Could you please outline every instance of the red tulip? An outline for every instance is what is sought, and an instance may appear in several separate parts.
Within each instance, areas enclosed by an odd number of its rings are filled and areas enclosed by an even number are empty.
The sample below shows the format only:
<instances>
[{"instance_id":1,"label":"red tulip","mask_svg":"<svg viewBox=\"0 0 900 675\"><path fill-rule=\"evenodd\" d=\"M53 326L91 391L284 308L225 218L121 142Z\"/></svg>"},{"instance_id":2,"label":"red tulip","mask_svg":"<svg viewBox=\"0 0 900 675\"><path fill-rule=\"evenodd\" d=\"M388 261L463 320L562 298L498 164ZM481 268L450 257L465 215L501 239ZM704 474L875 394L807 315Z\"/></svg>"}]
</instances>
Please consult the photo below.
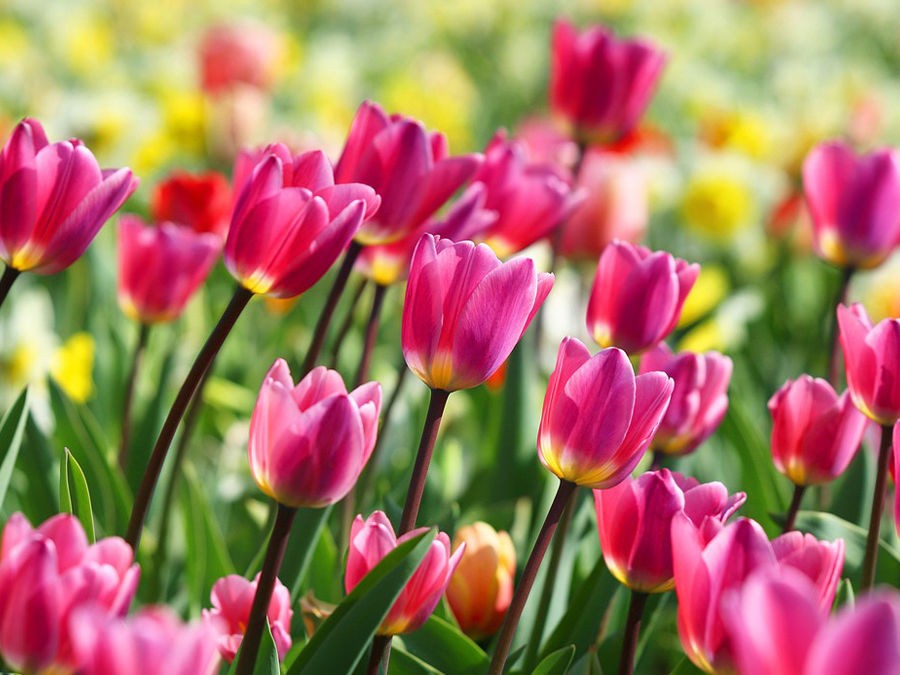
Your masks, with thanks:
<instances>
[{"instance_id":1,"label":"red tulip","mask_svg":"<svg viewBox=\"0 0 900 675\"><path fill-rule=\"evenodd\" d=\"M248 86L262 90L270 88L276 58L278 54L278 43L274 34L264 26L248 23L238 24L223 24L210 27L203 35L199 49L201 86L204 91L214 95L229 91L237 86Z\"/></svg>"},{"instance_id":2,"label":"red tulip","mask_svg":"<svg viewBox=\"0 0 900 675\"><path fill-rule=\"evenodd\" d=\"M653 372L635 376L626 354L618 349L605 349L592 357L586 347L578 339L566 337L561 343L555 368L550 377L544 401L537 442L539 457L544 466L561 479L595 489L612 487L626 478L642 458L663 415L672 393L673 383L664 373Z\"/></svg>"},{"instance_id":3,"label":"red tulip","mask_svg":"<svg viewBox=\"0 0 900 675\"><path fill-rule=\"evenodd\" d=\"M814 227L814 242L817 254L827 262L843 267L870 268L879 265L894 249L900 241L900 151L884 148L858 158L844 142L835 141L817 146L808 154L803 167L804 191Z\"/></svg>"},{"instance_id":4,"label":"red tulip","mask_svg":"<svg viewBox=\"0 0 900 675\"><path fill-rule=\"evenodd\" d=\"M537 272L532 259L522 258L501 263L488 246L464 242L456 243L427 234L420 240L413 257L403 310L402 337L403 354L410 369L431 388L449 391L474 387L482 383L501 366L523 334L552 287L553 275Z\"/></svg>"},{"instance_id":5,"label":"red tulip","mask_svg":"<svg viewBox=\"0 0 900 675\"><path fill-rule=\"evenodd\" d=\"M200 233L165 222L155 226L145 226L138 216L125 215L119 220L119 276L118 299L123 312L134 320L147 324L172 320L180 316L186 304L206 278L217 258L221 247L221 241L216 235Z\"/></svg>"},{"instance_id":6,"label":"red tulip","mask_svg":"<svg viewBox=\"0 0 900 675\"><path fill-rule=\"evenodd\" d=\"M381 386L373 382L363 384L348 394L340 374L319 366L294 386L285 360L278 359L266 375L251 419L248 451L251 470L259 488L279 503L291 507L323 507L341 500L353 486L373 450L381 401Z\"/></svg>"},{"instance_id":7,"label":"red tulip","mask_svg":"<svg viewBox=\"0 0 900 675\"><path fill-rule=\"evenodd\" d=\"M848 388L853 401L857 408L870 418L882 425L893 425L900 417L900 319L884 319L874 327L861 304L856 304L849 308L840 304L837 309L840 341L844 355Z\"/></svg>"},{"instance_id":8,"label":"red tulip","mask_svg":"<svg viewBox=\"0 0 900 675\"><path fill-rule=\"evenodd\" d=\"M129 169L101 170L93 155L80 140L75 139L49 144L41 124L32 119L26 119L18 124L0 154L0 259L17 271L32 271L39 274L53 274L66 268L82 255L104 223L136 189L138 182Z\"/></svg>"},{"instance_id":9,"label":"red tulip","mask_svg":"<svg viewBox=\"0 0 900 675\"><path fill-rule=\"evenodd\" d=\"M685 300L699 274L700 267L675 258L665 251L652 252L644 247L614 240L604 251L600 258L587 311L587 326L595 341L602 347L616 346L631 354L637 354L658 344L673 330L678 321Z\"/></svg>"},{"instance_id":10,"label":"red tulip","mask_svg":"<svg viewBox=\"0 0 900 675\"><path fill-rule=\"evenodd\" d=\"M619 40L606 27L594 26L579 35L573 26L564 20L558 20L554 27L552 41L552 60L550 76L550 105L554 114L568 124L577 138L583 142L612 143L628 133L637 123L644 112L654 92L666 59L664 53L645 40Z\"/></svg>"},{"instance_id":11,"label":"red tulip","mask_svg":"<svg viewBox=\"0 0 900 675\"><path fill-rule=\"evenodd\" d=\"M674 355L663 342L645 353L640 364L640 372L663 371L674 379L674 389L670 403L651 444L652 450L673 455L683 455L692 452L714 432L721 422L727 410L728 404L727 390L732 372L732 362L730 358L713 351L700 354L685 352Z\"/></svg>"},{"instance_id":12,"label":"red tulip","mask_svg":"<svg viewBox=\"0 0 900 675\"><path fill-rule=\"evenodd\" d=\"M377 104L367 101L361 105L351 126L345 146L334 172L336 182L362 182L378 191L382 201L377 216L364 224L356 234L355 240L363 245L386 243L397 240L410 233L434 214L475 172L481 161L481 155L448 156L447 141L443 134L427 132L421 123L409 117L387 115Z\"/></svg>"},{"instance_id":13,"label":"red tulip","mask_svg":"<svg viewBox=\"0 0 900 675\"><path fill-rule=\"evenodd\" d=\"M200 233L212 233L224 240L227 234L232 206L232 197L231 188L226 177L219 172L209 171L195 175L180 170L173 172L164 180L156 185L153 194L151 206L152 217L157 222L169 221Z\"/></svg>"},{"instance_id":14,"label":"red tulip","mask_svg":"<svg viewBox=\"0 0 900 675\"><path fill-rule=\"evenodd\" d=\"M865 416L857 410L846 392L839 397L827 381L803 375L795 381L789 381L769 399L768 407L773 419L771 449L776 468L797 485L809 485L825 483L838 477L847 467L860 446L867 422Z\"/></svg>"},{"instance_id":15,"label":"red tulip","mask_svg":"<svg viewBox=\"0 0 900 675\"><path fill-rule=\"evenodd\" d=\"M378 635L395 635L413 631L421 627L434 610L444 593L464 553L465 546L461 546L451 555L450 541L446 534L441 532L433 541L419 566L402 591L377 630ZM345 587L348 594L376 564L400 544L422 533L428 528L415 529L397 538L390 522L383 512L377 511L364 521L360 515L352 523L345 581Z\"/></svg>"}]
</instances>

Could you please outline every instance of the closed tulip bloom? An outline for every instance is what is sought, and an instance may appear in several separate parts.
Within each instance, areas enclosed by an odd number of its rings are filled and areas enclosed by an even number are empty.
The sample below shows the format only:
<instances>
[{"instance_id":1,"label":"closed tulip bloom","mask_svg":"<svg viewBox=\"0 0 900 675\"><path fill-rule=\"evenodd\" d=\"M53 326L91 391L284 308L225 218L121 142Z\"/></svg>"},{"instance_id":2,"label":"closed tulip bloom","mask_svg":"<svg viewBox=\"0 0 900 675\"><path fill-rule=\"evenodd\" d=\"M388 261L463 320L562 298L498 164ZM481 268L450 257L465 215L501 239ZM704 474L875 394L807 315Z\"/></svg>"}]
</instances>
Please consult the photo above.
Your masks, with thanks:
<instances>
[{"instance_id":1,"label":"closed tulip bloom","mask_svg":"<svg viewBox=\"0 0 900 675\"><path fill-rule=\"evenodd\" d=\"M683 455L692 452L718 428L728 408L727 392L732 372L732 362L730 358L714 351L699 354L688 352L674 354L663 342L642 356L639 372L659 371L667 373L675 381L672 398L651 444L652 450L673 455Z\"/></svg>"},{"instance_id":2,"label":"closed tulip bloom","mask_svg":"<svg viewBox=\"0 0 900 675\"><path fill-rule=\"evenodd\" d=\"M512 541L507 532L498 532L488 524L480 521L459 529L453 541L453 550L457 551L464 545L465 550L446 590L448 604L462 631L474 640L481 640L494 634L500 628L512 599L516 565L516 555Z\"/></svg>"},{"instance_id":3,"label":"closed tulip bloom","mask_svg":"<svg viewBox=\"0 0 900 675\"><path fill-rule=\"evenodd\" d=\"M582 200L581 194L573 194L561 171L548 164L541 164L528 161L526 149L521 142L507 139L505 132L499 131L490 141L485 151L485 160L472 180L485 184L487 196L486 208L497 212L498 218L478 236L501 257L507 257L548 236Z\"/></svg>"},{"instance_id":4,"label":"closed tulip bloom","mask_svg":"<svg viewBox=\"0 0 900 675\"><path fill-rule=\"evenodd\" d=\"M700 265L690 264L663 251L651 252L648 248L614 240L604 251L600 258L592 289L587 311L587 327L596 342L602 347L616 346L633 355L645 351L662 341L676 326L685 300L699 274Z\"/></svg>"},{"instance_id":5,"label":"closed tulip bloom","mask_svg":"<svg viewBox=\"0 0 900 675\"><path fill-rule=\"evenodd\" d=\"M426 131L421 123L411 118L398 115L389 116L375 103L366 100L360 107L351 126L345 146L335 168L335 180L339 182L357 182L372 186L382 198L381 206L376 216L365 223L356 234L355 240L362 245L389 243L409 234L434 214L475 172L481 161L481 156L476 154L452 157L448 155L447 141L443 134Z\"/></svg>"},{"instance_id":6,"label":"closed tulip bloom","mask_svg":"<svg viewBox=\"0 0 900 675\"><path fill-rule=\"evenodd\" d=\"M837 309L839 336L845 360L848 389L856 407L872 420L882 425L893 425L900 417L900 319L884 319L873 327L863 305L855 304L849 308L840 304Z\"/></svg>"},{"instance_id":7,"label":"closed tulip bloom","mask_svg":"<svg viewBox=\"0 0 900 675\"><path fill-rule=\"evenodd\" d=\"M550 106L554 114L568 125L579 140L586 143L611 143L622 137L635 126L644 112L655 90L666 60L665 54L650 43L641 39L619 40L606 27L594 26L579 34L571 24L559 19L553 28L550 80Z\"/></svg>"},{"instance_id":8,"label":"closed tulip bloom","mask_svg":"<svg viewBox=\"0 0 900 675\"><path fill-rule=\"evenodd\" d=\"M893 430L892 439L892 463L890 466L893 470L893 477L896 484L897 480L897 476L900 476L900 425L895 425ZM900 534L900 490L895 490L894 519L895 530Z\"/></svg>"},{"instance_id":9,"label":"closed tulip bloom","mask_svg":"<svg viewBox=\"0 0 900 675\"><path fill-rule=\"evenodd\" d=\"M224 240L227 234L232 206L232 194L230 184L225 176L215 171L209 171L198 174L193 174L178 170L171 173L167 178L156 185L152 196L151 211L153 218L156 222L169 221L199 233L212 233Z\"/></svg>"},{"instance_id":10,"label":"closed tulip bloom","mask_svg":"<svg viewBox=\"0 0 900 675\"><path fill-rule=\"evenodd\" d=\"M421 627L434 610L444 593L465 551L465 545L460 546L452 555L448 536L441 531L431 544L422 561L388 612L377 631L378 635L395 635L413 631ZM377 510L367 520L358 515L352 524L345 580L345 588L348 593L389 553L402 543L424 532L427 528L415 529L397 538L389 520L383 512Z\"/></svg>"},{"instance_id":11,"label":"closed tulip bloom","mask_svg":"<svg viewBox=\"0 0 900 675\"><path fill-rule=\"evenodd\" d=\"M796 485L810 485L826 483L838 477L847 467L860 446L867 422L866 417L854 406L848 393L838 396L826 380L803 375L795 381L788 381L769 400L768 407L773 420L771 447L775 467Z\"/></svg>"},{"instance_id":12,"label":"closed tulip bloom","mask_svg":"<svg viewBox=\"0 0 900 675\"><path fill-rule=\"evenodd\" d=\"M79 611L72 619L71 624L79 666L78 671L81 675L213 675L219 664L216 635L212 628L200 622L184 625L166 606L144 608L128 619L113 619L88 610Z\"/></svg>"},{"instance_id":13,"label":"closed tulip bloom","mask_svg":"<svg viewBox=\"0 0 900 675\"><path fill-rule=\"evenodd\" d=\"M212 610L203 609L203 620L218 637L218 650L223 659L229 663L233 661L243 639L258 584L259 573L252 582L234 573L216 581L211 591ZM269 626L278 654L279 660L283 660L291 646L290 626L293 613L288 589L276 578L274 587L267 614Z\"/></svg>"},{"instance_id":14,"label":"closed tulip bloom","mask_svg":"<svg viewBox=\"0 0 900 675\"><path fill-rule=\"evenodd\" d=\"M53 274L66 268L82 255L104 223L136 189L138 182L129 169L101 170L93 155L80 140L74 139L50 144L40 123L32 119L25 119L17 125L0 154L0 258L16 271L30 271L40 274Z\"/></svg>"},{"instance_id":15,"label":"closed tulip bloom","mask_svg":"<svg viewBox=\"0 0 900 675\"><path fill-rule=\"evenodd\" d=\"M575 338L566 337L560 345L555 369L551 375L544 401L537 441L539 457L544 466L561 479L594 489L610 488L625 479L639 462L647 448L668 404L673 388L672 380L663 373L651 372L636 377L625 353L618 349L605 349L592 357L586 347Z\"/></svg>"},{"instance_id":16,"label":"closed tulip bloom","mask_svg":"<svg viewBox=\"0 0 900 675\"><path fill-rule=\"evenodd\" d=\"M281 504L291 507L323 507L341 500L353 486L373 450L381 401L381 386L373 382L363 384L348 394L340 374L318 366L294 386L285 360L279 358L265 376L251 419L248 451L251 470L257 484L263 492Z\"/></svg>"},{"instance_id":17,"label":"closed tulip bloom","mask_svg":"<svg viewBox=\"0 0 900 675\"><path fill-rule=\"evenodd\" d=\"M231 273L251 292L276 297L292 297L302 293L318 281L349 243L364 219L371 216L378 208L379 198L369 186L353 183L335 185L330 164L322 152L313 151L292 157L284 146L277 145L267 148L248 174L247 167L254 157L245 155L237 163L235 171L235 189L239 190L224 250L225 263Z\"/></svg>"},{"instance_id":18,"label":"closed tulip bloom","mask_svg":"<svg viewBox=\"0 0 900 675\"><path fill-rule=\"evenodd\" d=\"M210 27L203 35L199 49L201 88L211 95L219 95L240 86L249 86L263 91L270 88L279 51L278 35L265 26L252 23L221 24Z\"/></svg>"},{"instance_id":19,"label":"closed tulip bloom","mask_svg":"<svg viewBox=\"0 0 900 675\"><path fill-rule=\"evenodd\" d=\"M501 366L523 334L552 287L553 275L537 272L531 258L521 258L502 263L488 246L465 241L458 243L427 234L422 237L413 256L403 309L402 330L403 353L410 369L431 388L449 391L474 387L482 383Z\"/></svg>"},{"instance_id":20,"label":"closed tulip bloom","mask_svg":"<svg viewBox=\"0 0 900 675\"><path fill-rule=\"evenodd\" d=\"M832 606L844 564L845 546L843 540L839 539L833 542L817 540L813 535L795 531L791 531L781 535L772 541L772 548L781 567L791 567L800 571L813 582L818 592L818 599L821 607L827 612Z\"/></svg>"},{"instance_id":21,"label":"closed tulip bloom","mask_svg":"<svg viewBox=\"0 0 900 675\"><path fill-rule=\"evenodd\" d=\"M698 528L708 516L723 522L738 508L745 498L743 492L729 498L726 488L720 483L700 484L695 480L664 469L645 473L636 478L627 477L616 486L593 492L602 553L609 570L619 581L633 590L645 593L656 593L671 590L674 586L672 563L671 522L676 513L685 513Z\"/></svg>"},{"instance_id":22,"label":"closed tulip bloom","mask_svg":"<svg viewBox=\"0 0 900 675\"><path fill-rule=\"evenodd\" d=\"M814 242L817 254L827 262L841 267L870 268L877 266L887 257L900 241L900 152L892 149L881 149L858 158L849 146L839 140L819 145L810 152L803 165L804 192L814 228Z\"/></svg>"},{"instance_id":23,"label":"closed tulip bloom","mask_svg":"<svg viewBox=\"0 0 900 675\"><path fill-rule=\"evenodd\" d=\"M188 301L202 284L217 259L222 242L215 234L201 233L166 222L153 226L145 226L139 217L126 215L119 220L119 279L118 294L119 304L125 314L137 321L148 324L173 320L181 314Z\"/></svg>"}]
</instances>

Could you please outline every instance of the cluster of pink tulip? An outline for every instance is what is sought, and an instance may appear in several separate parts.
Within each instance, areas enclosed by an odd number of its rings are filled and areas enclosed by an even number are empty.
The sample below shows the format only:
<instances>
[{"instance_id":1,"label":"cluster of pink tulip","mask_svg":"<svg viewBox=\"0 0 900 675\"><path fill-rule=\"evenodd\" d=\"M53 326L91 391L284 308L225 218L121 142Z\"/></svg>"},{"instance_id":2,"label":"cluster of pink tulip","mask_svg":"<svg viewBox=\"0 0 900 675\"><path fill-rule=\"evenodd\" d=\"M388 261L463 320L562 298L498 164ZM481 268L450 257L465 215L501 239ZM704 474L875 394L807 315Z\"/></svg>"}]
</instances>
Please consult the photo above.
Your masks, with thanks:
<instances>
[{"instance_id":1,"label":"cluster of pink tulip","mask_svg":"<svg viewBox=\"0 0 900 675\"><path fill-rule=\"evenodd\" d=\"M348 594L396 547L428 530L416 522L441 418L450 393L482 384L502 367L549 295L555 279L526 257L505 258L549 236L560 251L600 254L586 312L586 328L601 349L596 354L572 336L562 340L544 399L537 439L538 460L560 480L558 490L519 580L514 585L516 556L509 537L480 522L460 531L455 542L440 532L376 631L369 673L385 661L392 636L420 628L445 594L462 630L481 640L500 630L489 672L503 672L520 615L561 516L581 486L593 490L602 553L611 573L633 593L622 649L621 672L631 671L646 596L674 589L678 599L678 629L684 651L697 666L710 673L896 673L900 663L900 594L889 588L871 592L890 452L900 439L900 319L872 325L860 306L836 308L849 392L837 394L832 383L803 374L771 396L774 464L798 487L782 536L770 541L759 524L745 517L729 522L747 496L657 466L663 457L689 454L715 432L727 410L732 361L718 352L673 354L663 342L673 331L701 267L625 240L640 234L640 216L623 218L622 239L596 228L597 199L589 174L593 151L604 159L634 130L654 91L666 57L649 43L619 40L600 27L581 34L562 21L554 29L550 95L552 110L566 125L577 156L569 165L552 164L534 143L498 133L481 154L450 156L444 136L367 101L360 107L339 160L334 164L319 150L294 155L281 143L238 154L230 187L222 176L175 174L155 190L150 227L131 215L119 220L119 298L124 313L146 327L178 317L221 254L237 284L233 299L194 363L153 448L124 541L114 536L90 545L74 516L58 515L34 530L19 514L7 521L0 550L0 654L7 664L26 672L131 673L204 673L236 658L238 675L252 672L267 620L280 659L292 645L290 595L277 576L297 508L324 508L348 497L375 450L383 390L366 375L385 289L407 278L402 320L402 351L409 369L430 388L430 401L403 514L396 528L382 511L356 516L350 531L344 582ZM254 295L294 298L313 286L343 254L343 262L296 384L284 359L277 360L264 378L249 424L248 466L259 489L278 504L262 570L254 581L234 576L218 581L202 622L184 627L163 608L145 609L125 619L140 575L132 557L175 430L239 313ZM104 172L78 140L49 144L39 123L29 119L18 125L0 155L0 256L7 266L0 285L0 303L20 272L55 273L72 263L138 184L127 169ZM841 143L816 147L803 171L820 256L848 271L876 265L900 243L900 157L890 149L858 159ZM792 530L804 488L840 476L860 447L868 417L883 430L860 602L829 617L844 562L844 542L824 542ZM353 266L376 285L365 348L353 387L316 359L335 306ZM652 470L631 476L650 449ZM444 214L438 212L459 190L462 194Z\"/></svg>"}]
</instances>

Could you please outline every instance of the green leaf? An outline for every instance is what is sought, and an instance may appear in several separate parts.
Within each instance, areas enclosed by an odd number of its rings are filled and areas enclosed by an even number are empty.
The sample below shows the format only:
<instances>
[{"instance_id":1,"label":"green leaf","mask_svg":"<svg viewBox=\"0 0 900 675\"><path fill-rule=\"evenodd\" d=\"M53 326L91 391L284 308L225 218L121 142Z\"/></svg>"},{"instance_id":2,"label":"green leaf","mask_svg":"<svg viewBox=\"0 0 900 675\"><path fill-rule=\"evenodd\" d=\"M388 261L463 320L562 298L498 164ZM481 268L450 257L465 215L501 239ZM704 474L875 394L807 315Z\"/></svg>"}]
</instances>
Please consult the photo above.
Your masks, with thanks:
<instances>
[{"instance_id":1,"label":"green leaf","mask_svg":"<svg viewBox=\"0 0 900 675\"><path fill-rule=\"evenodd\" d=\"M703 675L703 671L699 669L685 656L670 673L670 675Z\"/></svg>"},{"instance_id":2,"label":"green leaf","mask_svg":"<svg viewBox=\"0 0 900 675\"><path fill-rule=\"evenodd\" d=\"M432 615L420 629L403 636L403 644L408 652L443 672L485 672L489 664L489 657L477 644L445 620Z\"/></svg>"},{"instance_id":3,"label":"green leaf","mask_svg":"<svg viewBox=\"0 0 900 675\"><path fill-rule=\"evenodd\" d=\"M280 668L277 650L267 618L262 636L253 671L253 675L280 675ZM240 654L240 647L235 657L227 671L227 675L235 675Z\"/></svg>"},{"instance_id":4,"label":"green leaf","mask_svg":"<svg viewBox=\"0 0 900 675\"><path fill-rule=\"evenodd\" d=\"M437 669L425 662L417 658L403 649L400 645L392 646L389 667L390 675L443 675L443 671Z\"/></svg>"},{"instance_id":5,"label":"green leaf","mask_svg":"<svg viewBox=\"0 0 900 675\"><path fill-rule=\"evenodd\" d=\"M28 416L28 392L27 387L18 397L13 405L6 413L0 423L0 506L4 502L21 445Z\"/></svg>"},{"instance_id":6,"label":"green leaf","mask_svg":"<svg viewBox=\"0 0 900 675\"><path fill-rule=\"evenodd\" d=\"M532 672L532 675L563 675L567 672L569 667L573 660L575 652L575 645L569 645L553 652L543 659Z\"/></svg>"},{"instance_id":7,"label":"green leaf","mask_svg":"<svg viewBox=\"0 0 900 675\"><path fill-rule=\"evenodd\" d=\"M845 559L843 576L858 578L864 558L867 534L866 530L829 513L806 511L799 511L795 524L797 530L810 533L819 539L828 540L843 539L845 546ZM879 543L876 582L886 583L895 586L900 585L900 552L882 539Z\"/></svg>"},{"instance_id":8,"label":"green leaf","mask_svg":"<svg viewBox=\"0 0 900 675\"><path fill-rule=\"evenodd\" d=\"M579 658L571 667L569 671L569 675L602 675L603 671L596 653L592 651L588 651Z\"/></svg>"},{"instance_id":9,"label":"green leaf","mask_svg":"<svg viewBox=\"0 0 900 675\"><path fill-rule=\"evenodd\" d=\"M63 458L60 465L59 499L60 503L60 510L76 516L82 524L89 542L94 543L96 539L91 499L86 478L82 469L69 450L65 448Z\"/></svg>"},{"instance_id":10,"label":"green leaf","mask_svg":"<svg viewBox=\"0 0 900 675\"><path fill-rule=\"evenodd\" d=\"M279 572L279 577L290 591L292 603L296 602L299 595L317 544L330 514L332 509L330 506L326 508L306 509L299 509L292 525L290 536L291 545L287 550Z\"/></svg>"},{"instance_id":11,"label":"green leaf","mask_svg":"<svg viewBox=\"0 0 900 675\"><path fill-rule=\"evenodd\" d=\"M428 551L436 532L433 528L401 544L377 564L341 603L334 612L317 630L288 672L288 675L331 673L350 673L366 651L378 627Z\"/></svg>"}]
</instances>

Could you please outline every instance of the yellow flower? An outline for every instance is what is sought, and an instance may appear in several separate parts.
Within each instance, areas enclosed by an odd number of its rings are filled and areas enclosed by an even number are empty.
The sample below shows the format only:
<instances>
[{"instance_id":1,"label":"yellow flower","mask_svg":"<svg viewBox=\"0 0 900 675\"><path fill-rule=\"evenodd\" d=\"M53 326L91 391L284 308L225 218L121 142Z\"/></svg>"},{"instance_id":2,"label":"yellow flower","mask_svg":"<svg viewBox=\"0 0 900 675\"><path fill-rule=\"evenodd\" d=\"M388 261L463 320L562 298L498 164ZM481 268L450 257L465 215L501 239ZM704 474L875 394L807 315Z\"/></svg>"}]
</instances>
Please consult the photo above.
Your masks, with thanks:
<instances>
[{"instance_id":1,"label":"yellow flower","mask_svg":"<svg viewBox=\"0 0 900 675\"><path fill-rule=\"evenodd\" d=\"M56 352L52 360L50 373L53 378L70 398L77 403L83 403L90 397L93 392L92 372L95 353L95 344L91 335L84 332L73 334Z\"/></svg>"},{"instance_id":2,"label":"yellow flower","mask_svg":"<svg viewBox=\"0 0 900 675\"><path fill-rule=\"evenodd\" d=\"M726 295L729 289L729 283L725 271L719 266L704 264L701 268L700 274L684 303L679 322L679 326L689 326L713 310Z\"/></svg>"},{"instance_id":3,"label":"yellow flower","mask_svg":"<svg viewBox=\"0 0 900 675\"><path fill-rule=\"evenodd\" d=\"M690 228L708 238L719 241L728 241L739 231L751 222L753 214L753 198L747 185L736 176L725 173L704 172L694 175L690 180L685 191L681 206L682 215Z\"/></svg>"}]
</instances>

